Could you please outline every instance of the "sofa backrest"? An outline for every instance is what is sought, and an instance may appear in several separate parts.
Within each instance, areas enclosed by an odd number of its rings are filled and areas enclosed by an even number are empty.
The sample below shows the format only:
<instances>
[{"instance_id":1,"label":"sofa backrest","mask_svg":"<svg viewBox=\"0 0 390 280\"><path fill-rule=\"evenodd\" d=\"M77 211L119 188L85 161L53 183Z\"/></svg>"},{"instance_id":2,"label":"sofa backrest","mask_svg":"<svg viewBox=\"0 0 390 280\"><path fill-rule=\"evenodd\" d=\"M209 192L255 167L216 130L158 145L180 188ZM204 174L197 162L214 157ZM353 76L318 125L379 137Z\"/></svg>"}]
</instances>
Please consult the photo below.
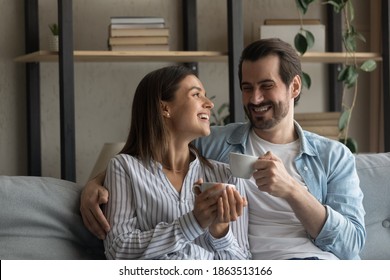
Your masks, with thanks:
<instances>
[{"instance_id":1,"label":"sofa backrest","mask_svg":"<svg viewBox=\"0 0 390 280\"><path fill-rule=\"evenodd\" d=\"M360 255L362 259L385 259L390 260L390 153L380 153L378 154L360 154L356 155L356 167L360 181L360 185L364 195L363 203L366 211L365 221L367 233L366 243Z\"/></svg>"}]
</instances>

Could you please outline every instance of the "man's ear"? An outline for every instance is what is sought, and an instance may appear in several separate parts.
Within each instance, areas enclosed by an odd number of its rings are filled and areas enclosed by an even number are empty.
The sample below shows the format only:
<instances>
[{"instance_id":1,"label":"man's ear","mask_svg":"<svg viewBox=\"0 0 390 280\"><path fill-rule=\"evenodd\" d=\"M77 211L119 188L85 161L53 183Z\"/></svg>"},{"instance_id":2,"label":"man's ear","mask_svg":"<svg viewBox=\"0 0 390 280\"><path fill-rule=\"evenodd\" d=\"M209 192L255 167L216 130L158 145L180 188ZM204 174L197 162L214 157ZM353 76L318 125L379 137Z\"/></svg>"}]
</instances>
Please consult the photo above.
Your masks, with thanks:
<instances>
[{"instance_id":1,"label":"man's ear","mask_svg":"<svg viewBox=\"0 0 390 280\"><path fill-rule=\"evenodd\" d=\"M293 79L291 85L292 98L294 99L300 94L302 85L302 81L299 75L296 75Z\"/></svg>"}]
</instances>

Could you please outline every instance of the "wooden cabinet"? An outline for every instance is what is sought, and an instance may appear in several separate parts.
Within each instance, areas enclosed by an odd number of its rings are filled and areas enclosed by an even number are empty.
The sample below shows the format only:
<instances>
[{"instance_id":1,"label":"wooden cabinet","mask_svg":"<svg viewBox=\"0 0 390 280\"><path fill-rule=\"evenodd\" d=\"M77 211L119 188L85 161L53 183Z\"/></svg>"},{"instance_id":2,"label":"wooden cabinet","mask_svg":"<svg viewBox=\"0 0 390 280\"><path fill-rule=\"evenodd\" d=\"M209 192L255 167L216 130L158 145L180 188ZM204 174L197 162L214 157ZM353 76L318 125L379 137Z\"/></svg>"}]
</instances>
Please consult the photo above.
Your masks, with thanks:
<instances>
[{"instance_id":1,"label":"wooden cabinet","mask_svg":"<svg viewBox=\"0 0 390 280\"><path fill-rule=\"evenodd\" d=\"M61 162L61 175L63 179L75 181L75 131L74 108L74 63L91 62L122 62L155 61L192 63L201 62L228 62L229 72L229 98L231 117L233 121L241 121L245 119L241 104L241 97L236 70L243 45L242 1L236 0L227 0L227 17L228 49L227 53L211 51L197 51L196 36L188 36L188 34L196 34L196 0L183 0L183 25L184 33L183 37L185 50L181 51L126 52L104 51L73 51L72 0L58 0L58 20L60 31L60 50L58 54L39 49L38 0L25 0L26 42L26 54L15 59L18 62L26 63L26 76L28 115L28 169L29 175L41 176L40 119L40 87L39 64L43 62L53 62L59 64L60 102ZM369 58L379 61L383 71L383 104L390 104L389 70L389 5L388 0L381 0L383 34L382 53L357 53L357 60L365 60ZM340 52L329 52L327 53L307 53L302 57L302 62L316 62L332 64L344 62L344 54ZM341 21L334 20L332 12L328 10L329 32L327 38L333 38L341 29ZM385 108L385 150L390 152L390 117ZM328 51L337 51L337 46L341 42L336 40Z\"/></svg>"}]
</instances>

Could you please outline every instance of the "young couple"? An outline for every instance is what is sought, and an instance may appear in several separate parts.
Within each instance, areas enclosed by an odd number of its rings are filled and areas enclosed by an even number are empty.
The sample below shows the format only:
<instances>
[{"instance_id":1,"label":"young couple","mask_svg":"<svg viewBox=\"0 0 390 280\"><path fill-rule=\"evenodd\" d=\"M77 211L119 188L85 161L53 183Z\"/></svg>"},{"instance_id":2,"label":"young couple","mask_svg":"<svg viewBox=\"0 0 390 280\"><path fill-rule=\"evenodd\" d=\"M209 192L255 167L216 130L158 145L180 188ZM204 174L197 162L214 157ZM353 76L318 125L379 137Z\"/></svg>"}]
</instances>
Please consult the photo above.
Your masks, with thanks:
<instances>
[{"instance_id":1,"label":"young couple","mask_svg":"<svg viewBox=\"0 0 390 280\"><path fill-rule=\"evenodd\" d=\"M343 144L303 130L294 120L294 107L300 97L302 84L300 59L295 50L288 44L278 39L263 39L252 43L243 50L239 67L239 75L243 105L249 122L209 128L210 111L213 107L199 79L187 69L179 66L166 67L150 73L140 82L134 97L131 128L125 147L109 164L105 173L88 182L82 193L80 210L85 224L89 230L104 240L107 258L181 259L358 259L365 240L363 197L355 167L354 157ZM251 180L238 179L232 176L227 164L230 151L258 156ZM222 183L202 193L192 193L193 185L203 181L233 184L236 188L225 188ZM104 214L99 208L103 204Z\"/></svg>"}]
</instances>

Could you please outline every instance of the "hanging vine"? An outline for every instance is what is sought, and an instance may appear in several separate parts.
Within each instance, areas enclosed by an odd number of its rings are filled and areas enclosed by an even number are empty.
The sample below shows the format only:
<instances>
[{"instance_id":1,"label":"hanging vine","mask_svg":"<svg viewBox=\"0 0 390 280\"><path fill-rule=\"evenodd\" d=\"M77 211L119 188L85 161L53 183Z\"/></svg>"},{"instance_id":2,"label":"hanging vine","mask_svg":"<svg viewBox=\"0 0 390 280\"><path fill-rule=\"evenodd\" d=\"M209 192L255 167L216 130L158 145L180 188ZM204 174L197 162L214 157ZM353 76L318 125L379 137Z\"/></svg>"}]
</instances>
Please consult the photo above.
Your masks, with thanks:
<instances>
[{"instance_id":1,"label":"hanging vine","mask_svg":"<svg viewBox=\"0 0 390 280\"><path fill-rule=\"evenodd\" d=\"M348 136L350 123L352 114L357 98L357 90L359 71L370 72L376 69L376 62L370 59L365 61L359 65L356 58L357 41L366 42L364 36L357 31L353 24L355 14L352 0L334 0L330 1L321 1L325 5L331 5L336 13L341 13L343 18L344 26L342 37L342 41L345 52L345 60L337 80L343 83L342 106L342 110L339 122L339 140L349 147L352 152L357 152L357 142L352 138ZM303 55L314 45L315 39L313 34L309 31L304 29L302 17L306 14L310 4L317 0L295 0L301 22L301 27L299 33L295 36L294 45L298 52ZM309 74L303 73L303 85L309 89L311 83ZM353 95L350 103L347 103L346 96L351 90Z\"/></svg>"}]
</instances>

